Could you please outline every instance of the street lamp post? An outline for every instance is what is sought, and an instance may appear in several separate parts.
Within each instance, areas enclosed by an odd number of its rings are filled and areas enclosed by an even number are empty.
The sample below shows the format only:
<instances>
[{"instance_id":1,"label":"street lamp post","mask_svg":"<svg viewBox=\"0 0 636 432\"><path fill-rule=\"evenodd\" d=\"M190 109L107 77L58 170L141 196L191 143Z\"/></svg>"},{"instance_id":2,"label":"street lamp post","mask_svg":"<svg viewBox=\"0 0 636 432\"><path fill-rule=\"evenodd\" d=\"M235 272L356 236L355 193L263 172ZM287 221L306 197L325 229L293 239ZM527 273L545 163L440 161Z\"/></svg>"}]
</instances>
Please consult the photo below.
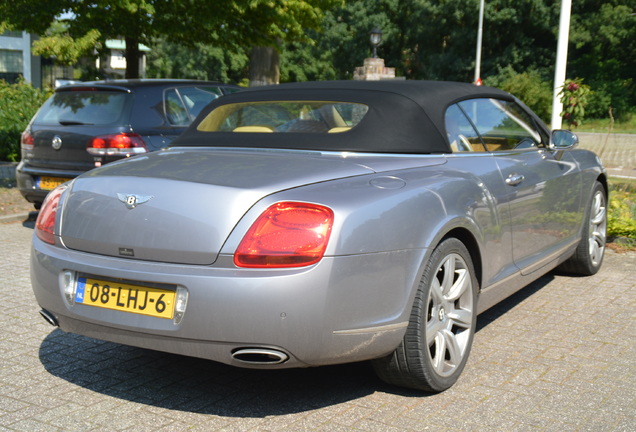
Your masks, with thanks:
<instances>
[{"instance_id":1,"label":"street lamp post","mask_svg":"<svg viewBox=\"0 0 636 432\"><path fill-rule=\"evenodd\" d=\"M483 29L484 7L484 0L480 0L480 6L478 26L477 42L476 53L476 66L475 71L474 84L481 85L482 81L480 76L481 62L482 41Z\"/></svg>"},{"instance_id":2,"label":"street lamp post","mask_svg":"<svg viewBox=\"0 0 636 432\"><path fill-rule=\"evenodd\" d=\"M382 39L382 32L380 28L376 26L370 32L370 41L373 47L373 58L377 58L377 48L380 43L381 43Z\"/></svg>"}]
</instances>

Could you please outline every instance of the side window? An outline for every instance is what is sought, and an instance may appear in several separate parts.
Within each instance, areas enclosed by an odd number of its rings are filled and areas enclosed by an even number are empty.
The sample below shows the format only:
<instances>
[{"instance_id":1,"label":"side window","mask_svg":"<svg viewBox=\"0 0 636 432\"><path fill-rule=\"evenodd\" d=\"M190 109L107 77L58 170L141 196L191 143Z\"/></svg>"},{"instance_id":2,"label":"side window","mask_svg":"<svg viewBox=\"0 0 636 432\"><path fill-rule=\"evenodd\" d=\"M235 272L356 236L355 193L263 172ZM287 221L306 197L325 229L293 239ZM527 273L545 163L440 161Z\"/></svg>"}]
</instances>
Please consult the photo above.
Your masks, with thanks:
<instances>
[{"instance_id":1,"label":"side window","mask_svg":"<svg viewBox=\"0 0 636 432\"><path fill-rule=\"evenodd\" d=\"M181 99L175 89L169 89L164 94L164 104L166 116L168 120L172 125L179 126L186 126L191 122L187 111Z\"/></svg>"},{"instance_id":2,"label":"side window","mask_svg":"<svg viewBox=\"0 0 636 432\"><path fill-rule=\"evenodd\" d=\"M467 118L458 105L452 105L447 110L445 116L445 124L448 141L453 153L460 152L486 151L479 136Z\"/></svg>"},{"instance_id":3,"label":"side window","mask_svg":"<svg viewBox=\"0 0 636 432\"><path fill-rule=\"evenodd\" d=\"M193 121L204 107L214 100L223 95L221 88L213 86L204 86L200 87L182 87L178 89L178 91L190 115Z\"/></svg>"},{"instance_id":4,"label":"side window","mask_svg":"<svg viewBox=\"0 0 636 432\"><path fill-rule=\"evenodd\" d=\"M495 99L474 99L460 102L459 105L477 129L488 151L503 151L513 149L534 148L542 146L541 136L537 130L533 121L516 103Z\"/></svg>"}]
</instances>

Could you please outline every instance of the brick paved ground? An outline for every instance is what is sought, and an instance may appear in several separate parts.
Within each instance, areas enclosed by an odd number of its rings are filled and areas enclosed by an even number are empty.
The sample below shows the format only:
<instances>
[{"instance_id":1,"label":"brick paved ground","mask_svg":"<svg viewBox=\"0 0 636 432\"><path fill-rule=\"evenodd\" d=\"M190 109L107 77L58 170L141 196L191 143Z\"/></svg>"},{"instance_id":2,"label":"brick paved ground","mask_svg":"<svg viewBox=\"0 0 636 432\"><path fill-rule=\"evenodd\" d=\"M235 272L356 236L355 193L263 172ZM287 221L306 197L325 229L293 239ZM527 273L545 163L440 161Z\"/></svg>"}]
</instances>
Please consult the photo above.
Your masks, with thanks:
<instances>
[{"instance_id":1,"label":"brick paved ground","mask_svg":"<svg viewBox=\"0 0 636 432\"><path fill-rule=\"evenodd\" d=\"M636 431L636 253L618 254L609 251L602 271L596 276L581 279L549 274L478 318L479 329L468 365L456 386L441 395L429 395L388 387L377 380L366 363L304 370L256 371L237 369L211 362L127 347L64 333L43 322L30 289L28 262L31 223L0 223L0 297L4 311L0 316L0 430L41 431L364 431Z\"/></svg>"}]
</instances>

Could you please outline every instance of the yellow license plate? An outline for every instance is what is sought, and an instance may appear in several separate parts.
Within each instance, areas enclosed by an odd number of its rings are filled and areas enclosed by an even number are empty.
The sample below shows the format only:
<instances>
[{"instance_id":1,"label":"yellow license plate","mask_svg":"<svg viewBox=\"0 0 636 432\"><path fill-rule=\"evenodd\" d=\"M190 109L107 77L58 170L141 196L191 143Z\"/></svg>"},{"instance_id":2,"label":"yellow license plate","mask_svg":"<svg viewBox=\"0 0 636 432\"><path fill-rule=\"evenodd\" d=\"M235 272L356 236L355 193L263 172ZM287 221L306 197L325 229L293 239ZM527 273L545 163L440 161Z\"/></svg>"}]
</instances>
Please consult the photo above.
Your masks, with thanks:
<instances>
[{"instance_id":1,"label":"yellow license plate","mask_svg":"<svg viewBox=\"0 0 636 432\"><path fill-rule=\"evenodd\" d=\"M77 288L74 302L82 304L103 308L168 319L173 319L176 292L173 291L116 282L111 282L85 277L79 277L77 283Z\"/></svg>"},{"instance_id":2,"label":"yellow license plate","mask_svg":"<svg viewBox=\"0 0 636 432\"><path fill-rule=\"evenodd\" d=\"M70 180L70 179L66 178L48 177L40 177L37 183L38 187L43 190L50 190L54 189L58 186Z\"/></svg>"}]
</instances>

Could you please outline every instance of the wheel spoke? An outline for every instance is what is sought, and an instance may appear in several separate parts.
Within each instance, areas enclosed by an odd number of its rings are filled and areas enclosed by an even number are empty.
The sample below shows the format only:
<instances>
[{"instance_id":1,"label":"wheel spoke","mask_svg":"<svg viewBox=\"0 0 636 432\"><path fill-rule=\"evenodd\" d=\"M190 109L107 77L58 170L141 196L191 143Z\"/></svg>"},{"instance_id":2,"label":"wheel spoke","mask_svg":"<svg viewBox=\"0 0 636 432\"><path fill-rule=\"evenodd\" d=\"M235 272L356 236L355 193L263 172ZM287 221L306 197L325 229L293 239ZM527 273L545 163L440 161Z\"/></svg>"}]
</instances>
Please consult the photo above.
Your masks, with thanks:
<instances>
[{"instance_id":1,"label":"wheel spoke","mask_svg":"<svg viewBox=\"0 0 636 432\"><path fill-rule=\"evenodd\" d=\"M602 233L594 233L589 240L589 254L590 258L595 265L599 263L603 255L605 243L605 235Z\"/></svg>"},{"instance_id":2,"label":"wheel spoke","mask_svg":"<svg viewBox=\"0 0 636 432\"><path fill-rule=\"evenodd\" d=\"M606 218L606 209L605 207L601 207L599 208L595 208L594 215L590 222L595 226L596 226L600 225L604 223Z\"/></svg>"},{"instance_id":3,"label":"wheel spoke","mask_svg":"<svg viewBox=\"0 0 636 432\"><path fill-rule=\"evenodd\" d=\"M426 336L427 340L426 342L429 347L434 343L436 339L444 328L444 324L435 317L426 324Z\"/></svg>"},{"instance_id":4,"label":"wheel spoke","mask_svg":"<svg viewBox=\"0 0 636 432\"><path fill-rule=\"evenodd\" d=\"M441 284L442 293L444 293L444 296L447 296L449 291L453 285L455 274L455 258L452 256L448 256L440 267L444 269L444 275L443 280Z\"/></svg>"},{"instance_id":5,"label":"wheel spoke","mask_svg":"<svg viewBox=\"0 0 636 432\"><path fill-rule=\"evenodd\" d=\"M605 243L606 239L606 235L604 231L605 230L601 231L594 231L591 236L591 240L598 244L599 246L603 246Z\"/></svg>"},{"instance_id":6,"label":"wheel spoke","mask_svg":"<svg viewBox=\"0 0 636 432\"><path fill-rule=\"evenodd\" d=\"M464 269L455 271L458 277L454 284L448 291L446 296L446 300L452 302L458 299L467 292L471 289L471 284L470 275L468 271Z\"/></svg>"},{"instance_id":7,"label":"wheel spoke","mask_svg":"<svg viewBox=\"0 0 636 432\"><path fill-rule=\"evenodd\" d=\"M462 358L462 350L460 346L454 333L450 331L443 331L443 337L445 341L445 346L448 353L449 360L448 362L451 368L455 367L461 362ZM445 352L443 356L445 359Z\"/></svg>"},{"instance_id":8,"label":"wheel spoke","mask_svg":"<svg viewBox=\"0 0 636 432\"><path fill-rule=\"evenodd\" d=\"M438 374L442 375L444 372L444 360L446 349L446 339L441 332L437 333L434 342L434 349L435 355L432 359L432 367L436 370Z\"/></svg>"},{"instance_id":9,"label":"wheel spoke","mask_svg":"<svg viewBox=\"0 0 636 432\"><path fill-rule=\"evenodd\" d=\"M444 299L443 289L439 282L437 278L433 278L433 282L432 280L430 295L434 305L438 305L442 303Z\"/></svg>"},{"instance_id":10,"label":"wheel spoke","mask_svg":"<svg viewBox=\"0 0 636 432\"><path fill-rule=\"evenodd\" d=\"M448 313L448 319L452 320L452 324L462 328L469 329L472 325L472 310L456 309Z\"/></svg>"}]
</instances>

